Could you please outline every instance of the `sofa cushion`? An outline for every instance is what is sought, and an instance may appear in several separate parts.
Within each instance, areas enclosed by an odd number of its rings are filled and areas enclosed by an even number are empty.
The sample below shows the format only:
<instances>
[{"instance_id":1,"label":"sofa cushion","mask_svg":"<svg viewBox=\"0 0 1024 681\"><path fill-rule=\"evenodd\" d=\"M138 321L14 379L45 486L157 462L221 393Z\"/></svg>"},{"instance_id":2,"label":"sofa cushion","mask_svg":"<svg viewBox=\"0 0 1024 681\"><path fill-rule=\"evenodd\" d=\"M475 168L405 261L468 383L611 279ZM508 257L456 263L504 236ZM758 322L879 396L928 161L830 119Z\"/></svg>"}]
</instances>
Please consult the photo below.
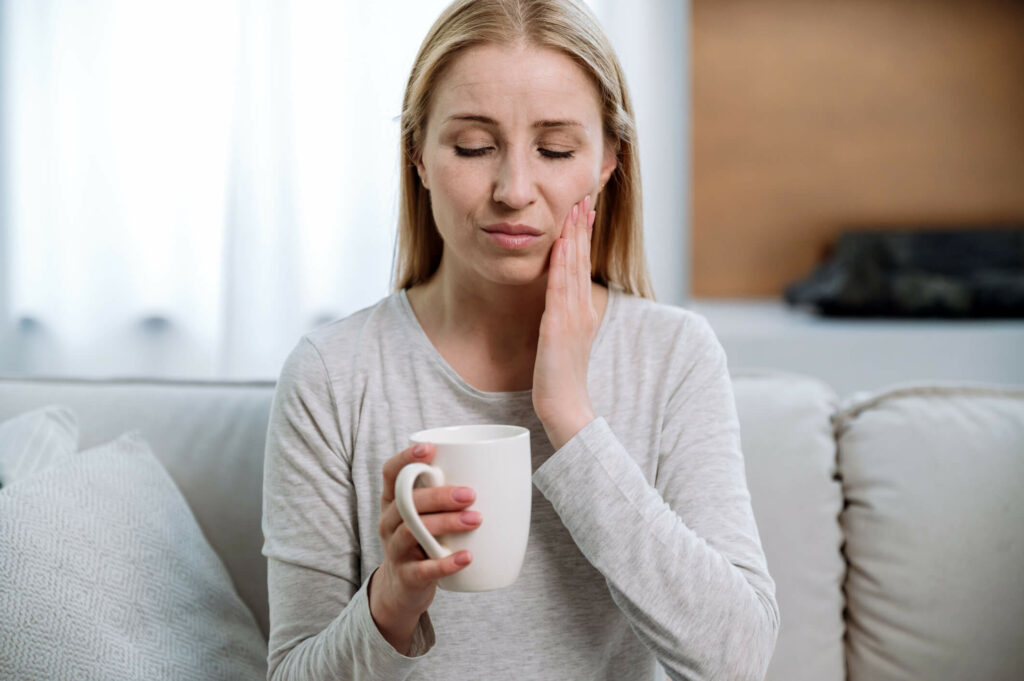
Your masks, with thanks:
<instances>
[{"instance_id":1,"label":"sofa cushion","mask_svg":"<svg viewBox=\"0 0 1024 681\"><path fill-rule=\"evenodd\" d=\"M60 463L73 456L77 449L79 432L77 418L72 410L60 405L50 405L21 414L0 423L0 487Z\"/></svg>"},{"instance_id":2,"label":"sofa cushion","mask_svg":"<svg viewBox=\"0 0 1024 681\"><path fill-rule=\"evenodd\" d=\"M836 417L840 470L848 503L840 519L846 536L849 679L853 680L900 679L1017 681L1024 664L1024 391L967 385L923 386L907 385L877 394L859 394L850 399Z\"/></svg>"},{"instance_id":3,"label":"sofa cushion","mask_svg":"<svg viewBox=\"0 0 1024 681\"><path fill-rule=\"evenodd\" d=\"M65 463L0 490L0 634L0 665L4 678L18 681L34 679L265 679L265 643L253 616L237 596L225 568L205 540L186 503L145 442L131 432L110 443L81 453Z\"/></svg>"},{"instance_id":4,"label":"sofa cushion","mask_svg":"<svg viewBox=\"0 0 1024 681\"><path fill-rule=\"evenodd\" d=\"M0 378L0 421L25 410L54 403L66 404L78 414L80 426L80 447L85 448L111 440L127 430L139 430L189 504L208 541L225 564L243 601L251 608L265 636L268 631L267 581L266 562L262 555L261 509L264 444L274 382L219 382L121 379L99 380L27 378Z\"/></svg>"},{"instance_id":5,"label":"sofa cushion","mask_svg":"<svg viewBox=\"0 0 1024 681\"><path fill-rule=\"evenodd\" d=\"M842 508L841 488L836 476L835 444L830 419L838 400L832 389L817 379L775 371L740 370L732 373L749 489L770 573L775 580L781 623L776 649L766 677L769 681L842 681L844 677L842 580L845 573L838 516Z\"/></svg>"}]
</instances>

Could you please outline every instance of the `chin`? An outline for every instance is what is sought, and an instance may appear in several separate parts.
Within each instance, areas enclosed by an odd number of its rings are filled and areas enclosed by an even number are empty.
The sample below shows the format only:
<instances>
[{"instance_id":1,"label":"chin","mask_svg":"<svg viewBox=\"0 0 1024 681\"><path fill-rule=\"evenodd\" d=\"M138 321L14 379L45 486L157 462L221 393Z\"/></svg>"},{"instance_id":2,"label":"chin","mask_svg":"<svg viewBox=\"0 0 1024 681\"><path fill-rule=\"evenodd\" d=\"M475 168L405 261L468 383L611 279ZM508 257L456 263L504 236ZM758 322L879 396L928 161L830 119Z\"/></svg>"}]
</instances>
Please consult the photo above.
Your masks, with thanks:
<instances>
[{"instance_id":1,"label":"chin","mask_svg":"<svg viewBox=\"0 0 1024 681\"><path fill-rule=\"evenodd\" d=\"M493 266L484 271L479 272L480 276L496 284L509 285L527 285L535 283L539 280L546 280L548 269L546 261L539 263L533 260L521 259L516 262L508 262L494 263Z\"/></svg>"}]
</instances>

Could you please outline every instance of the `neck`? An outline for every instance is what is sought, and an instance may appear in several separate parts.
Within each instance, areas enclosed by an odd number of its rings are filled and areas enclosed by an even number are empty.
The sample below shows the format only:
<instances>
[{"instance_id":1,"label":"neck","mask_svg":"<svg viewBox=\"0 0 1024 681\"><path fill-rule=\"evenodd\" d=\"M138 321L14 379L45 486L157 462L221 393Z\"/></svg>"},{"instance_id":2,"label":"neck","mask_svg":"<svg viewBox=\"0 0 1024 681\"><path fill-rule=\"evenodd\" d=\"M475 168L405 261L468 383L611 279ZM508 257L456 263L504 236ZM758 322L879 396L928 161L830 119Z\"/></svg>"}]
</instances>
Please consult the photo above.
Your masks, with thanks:
<instances>
[{"instance_id":1,"label":"neck","mask_svg":"<svg viewBox=\"0 0 1024 681\"><path fill-rule=\"evenodd\" d=\"M422 289L418 297L420 312L431 326L444 337L487 349L492 356L510 358L534 357L537 347L540 323L545 307L547 276L525 285L504 285L484 280L471 282L451 275L446 269L443 260L438 270L427 283L418 288Z\"/></svg>"}]
</instances>

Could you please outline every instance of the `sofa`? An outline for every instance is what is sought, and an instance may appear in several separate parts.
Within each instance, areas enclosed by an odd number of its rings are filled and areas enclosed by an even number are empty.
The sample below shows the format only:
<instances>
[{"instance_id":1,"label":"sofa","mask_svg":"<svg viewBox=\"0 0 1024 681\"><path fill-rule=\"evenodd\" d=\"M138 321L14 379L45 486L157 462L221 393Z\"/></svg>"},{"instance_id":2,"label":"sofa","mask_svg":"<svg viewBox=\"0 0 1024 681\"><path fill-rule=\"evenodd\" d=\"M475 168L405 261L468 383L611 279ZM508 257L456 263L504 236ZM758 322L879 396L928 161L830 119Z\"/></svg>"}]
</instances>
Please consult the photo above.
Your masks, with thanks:
<instances>
[{"instance_id":1,"label":"sofa","mask_svg":"<svg viewBox=\"0 0 1024 681\"><path fill-rule=\"evenodd\" d=\"M776 681L1024 679L1024 387L959 383L903 384L842 397L813 377L771 370L737 369L732 372L752 502L781 610L781 630L767 678ZM0 678L192 678L156 655L135 655L144 642L117 639L145 630L169 650L199 650L196 639L230 634L211 651L195 653L199 665L241 663L239 669L224 668L222 678L258 678L268 625L265 561L260 554L262 457L273 383L0 378L0 423L48 405L65 405L63 428L72 413L77 420L77 447L128 465L148 449L169 476L165 485L151 469L145 484L121 477L102 489L105 530L129 515L122 498L159 496L157 489L177 488L185 502L138 511L146 519L172 514L185 530L157 541L130 565L144 564L162 550L172 584L185 584L193 571L208 571L213 577L196 587L208 609L199 614L188 604L192 588L149 588L109 550L97 559L73 558L96 549L88 503L68 491L47 499L41 510L68 499L68 514L86 518L72 528L65 517L23 538L31 517L0 530L0 622ZM51 622L65 623L80 606L98 623L57 634L27 590L58 594L73 570L84 582L58 598L60 611ZM175 593L184 604L167 616L154 595L156 622L136 619L146 595ZM113 463L101 463L68 476L81 489ZM18 483L0 487L0 514L26 504L3 499L30 486ZM25 554L42 553L23 583L11 579ZM204 628L191 620L228 611L232 621ZM104 597L88 602L91 579L103 580ZM200 554L196 564L175 564L175 555ZM71 546L72 560L51 555ZM39 483L33 497L40 498L51 483ZM153 520L146 531L159 531L166 522ZM40 647L55 659L39 663ZM126 600L108 613L108 601ZM107 633L89 639L94 626ZM120 443L113 455L103 444ZM54 541L41 549L42 534ZM19 541L30 548L11 551Z\"/></svg>"}]
</instances>

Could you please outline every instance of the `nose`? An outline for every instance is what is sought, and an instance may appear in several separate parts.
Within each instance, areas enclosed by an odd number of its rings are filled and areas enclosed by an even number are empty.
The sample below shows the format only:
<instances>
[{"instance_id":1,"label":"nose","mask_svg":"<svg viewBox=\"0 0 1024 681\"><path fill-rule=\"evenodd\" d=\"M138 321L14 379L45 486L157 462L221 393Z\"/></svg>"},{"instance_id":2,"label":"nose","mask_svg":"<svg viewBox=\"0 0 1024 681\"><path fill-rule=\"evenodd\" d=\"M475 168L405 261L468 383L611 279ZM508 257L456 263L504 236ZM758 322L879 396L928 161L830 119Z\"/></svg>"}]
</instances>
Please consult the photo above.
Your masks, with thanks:
<instances>
[{"instance_id":1,"label":"nose","mask_svg":"<svg viewBox=\"0 0 1024 681\"><path fill-rule=\"evenodd\" d=\"M518 153L510 151L504 154L498 170L493 192L494 201L504 204L515 211L528 207L535 200L535 187L528 160Z\"/></svg>"}]
</instances>

